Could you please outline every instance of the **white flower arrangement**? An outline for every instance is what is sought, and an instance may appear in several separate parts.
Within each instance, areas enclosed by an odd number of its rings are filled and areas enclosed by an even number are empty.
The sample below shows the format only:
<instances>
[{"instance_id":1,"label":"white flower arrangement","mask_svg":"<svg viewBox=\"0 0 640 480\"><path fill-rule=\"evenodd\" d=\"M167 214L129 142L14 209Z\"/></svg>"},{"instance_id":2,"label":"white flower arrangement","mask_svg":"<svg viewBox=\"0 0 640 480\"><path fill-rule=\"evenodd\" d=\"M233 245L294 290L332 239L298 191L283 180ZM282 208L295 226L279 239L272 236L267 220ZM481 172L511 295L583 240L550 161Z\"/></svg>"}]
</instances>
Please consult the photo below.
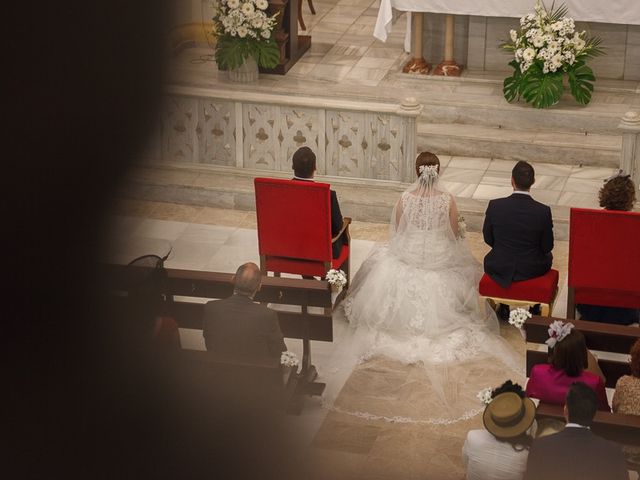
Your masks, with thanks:
<instances>
[{"instance_id":1,"label":"white flower arrangement","mask_svg":"<svg viewBox=\"0 0 640 480\"><path fill-rule=\"evenodd\" d=\"M271 68L278 64L279 58L279 49L272 35L276 21L276 15L269 16L266 11L269 6L268 0L213 0L213 21L215 29L214 33L218 38L216 46L216 60L219 66L226 69L239 67L247 57L252 56L260 66Z\"/></svg>"},{"instance_id":2,"label":"white flower arrangement","mask_svg":"<svg viewBox=\"0 0 640 480\"><path fill-rule=\"evenodd\" d=\"M489 387L483 389L478 392L477 397L483 404L488 405L492 400L492 395L493 389Z\"/></svg>"},{"instance_id":3,"label":"white flower arrangement","mask_svg":"<svg viewBox=\"0 0 640 480\"><path fill-rule=\"evenodd\" d=\"M550 348L554 348L557 343L563 340L566 336L570 334L574 326L572 323L565 323L559 320L556 320L550 324L548 331L549 337L545 342Z\"/></svg>"},{"instance_id":4,"label":"white flower arrangement","mask_svg":"<svg viewBox=\"0 0 640 480\"><path fill-rule=\"evenodd\" d=\"M514 53L514 59L510 64L515 70L514 75L504 81L504 96L509 102L522 95L526 101L539 108L547 107L558 101L563 91L562 74L569 73L571 93L581 105L589 103L593 86L590 82L595 80L592 70L585 64L588 58L598 56L604 52L599 47L601 40L597 38L588 38L585 31L577 32L574 19L566 16L568 9L563 5L556 9L547 9L542 2L538 0L534 12L522 17L520 21L520 30L510 30L510 43L504 43L501 47ZM557 72L558 76L551 79L544 88L533 88L527 79L539 78Z\"/></svg>"},{"instance_id":5,"label":"white flower arrangement","mask_svg":"<svg viewBox=\"0 0 640 480\"><path fill-rule=\"evenodd\" d=\"M532 314L527 310L523 308L516 308L510 312L509 317L508 323L516 327L517 328L521 329L525 323L529 318L532 318Z\"/></svg>"},{"instance_id":6,"label":"white flower arrangement","mask_svg":"<svg viewBox=\"0 0 640 480\"><path fill-rule=\"evenodd\" d=\"M461 238L465 238L467 230L467 227L464 216L460 215L459 214L457 219L458 227L458 237Z\"/></svg>"},{"instance_id":7,"label":"white flower arrangement","mask_svg":"<svg viewBox=\"0 0 640 480\"><path fill-rule=\"evenodd\" d=\"M420 165L418 168L420 175L420 177L425 178L429 178L433 179L437 178L439 174L437 165Z\"/></svg>"},{"instance_id":8,"label":"white flower arrangement","mask_svg":"<svg viewBox=\"0 0 640 480\"><path fill-rule=\"evenodd\" d=\"M340 288L346 285L347 281L346 274L342 270L330 269L327 273L325 277L327 282L333 286Z\"/></svg>"},{"instance_id":9,"label":"white flower arrangement","mask_svg":"<svg viewBox=\"0 0 640 480\"><path fill-rule=\"evenodd\" d=\"M281 365L294 368L298 366L299 365L299 361L295 353L290 351L286 351L282 352L280 361Z\"/></svg>"}]
</instances>

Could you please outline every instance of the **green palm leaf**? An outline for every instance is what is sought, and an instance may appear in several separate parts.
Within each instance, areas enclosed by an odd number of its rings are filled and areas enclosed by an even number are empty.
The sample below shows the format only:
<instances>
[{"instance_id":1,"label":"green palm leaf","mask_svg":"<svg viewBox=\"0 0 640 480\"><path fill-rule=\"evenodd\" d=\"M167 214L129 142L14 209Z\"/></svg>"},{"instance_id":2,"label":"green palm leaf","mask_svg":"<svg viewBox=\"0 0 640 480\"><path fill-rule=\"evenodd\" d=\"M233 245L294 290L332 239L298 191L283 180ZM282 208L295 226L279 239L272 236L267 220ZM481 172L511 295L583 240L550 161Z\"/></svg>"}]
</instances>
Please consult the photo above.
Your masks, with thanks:
<instances>
[{"instance_id":1,"label":"green palm leaf","mask_svg":"<svg viewBox=\"0 0 640 480\"><path fill-rule=\"evenodd\" d=\"M512 76L504 79L503 86L503 94L506 100L511 103L515 100L519 100L520 96L520 90L521 86L522 74L518 62L515 60L513 60L508 64L514 68L514 72Z\"/></svg>"},{"instance_id":2,"label":"green palm leaf","mask_svg":"<svg viewBox=\"0 0 640 480\"><path fill-rule=\"evenodd\" d=\"M561 70L551 73L544 73L539 63L535 62L527 71L523 77L522 82L521 94L527 102L532 104L535 108L546 108L558 102L563 92L563 73Z\"/></svg>"},{"instance_id":3,"label":"green palm leaf","mask_svg":"<svg viewBox=\"0 0 640 480\"><path fill-rule=\"evenodd\" d=\"M583 105L587 105L591 99L594 87L592 82L595 82L595 77L591 68L582 61L575 62L567 72L569 84L572 96L576 99L577 102Z\"/></svg>"}]
</instances>

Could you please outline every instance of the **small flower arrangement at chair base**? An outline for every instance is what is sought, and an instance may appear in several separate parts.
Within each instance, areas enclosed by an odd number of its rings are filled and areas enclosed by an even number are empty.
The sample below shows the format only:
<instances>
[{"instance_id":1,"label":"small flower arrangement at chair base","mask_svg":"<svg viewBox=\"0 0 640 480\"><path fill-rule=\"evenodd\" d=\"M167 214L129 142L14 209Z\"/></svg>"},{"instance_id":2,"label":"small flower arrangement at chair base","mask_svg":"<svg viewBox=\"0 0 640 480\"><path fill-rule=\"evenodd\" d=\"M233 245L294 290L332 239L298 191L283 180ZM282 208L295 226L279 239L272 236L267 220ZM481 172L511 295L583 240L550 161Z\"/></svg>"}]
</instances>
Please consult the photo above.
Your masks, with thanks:
<instances>
[{"instance_id":1,"label":"small flower arrangement at chair base","mask_svg":"<svg viewBox=\"0 0 640 480\"><path fill-rule=\"evenodd\" d=\"M341 290L345 286L347 282L346 274L342 270L330 269L327 273L325 277L327 282L331 285L331 289L333 292L337 292Z\"/></svg>"},{"instance_id":2,"label":"small flower arrangement at chair base","mask_svg":"<svg viewBox=\"0 0 640 480\"><path fill-rule=\"evenodd\" d=\"M278 64L280 57L279 48L274 38L273 31L276 24L276 15L270 16L265 12L270 5L267 0L213 0L213 14L214 32L217 37L215 52L215 57L219 70L228 70L230 81L247 82L258 80L258 67L273 68Z\"/></svg>"},{"instance_id":3,"label":"small flower arrangement at chair base","mask_svg":"<svg viewBox=\"0 0 640 480\"><path fill-rule=\"evenodd\" d=\"M299 363L297 356L294 352L289 351L285 351L281 353L281 357L280 362L283 367L293 368L297 370Z\"/></svg>"},{"instance_id":4,"label":"small flower arrangement at chair base","mask_svg":"<svg viewBox=\"0 0 640 480\"><path fill-rule=\"evenodd\" d=\"M520 31L510 30L511 42L502 44L501 48L514 53L515 58L508 64L515 70L512 75L504 80L503 91L505 99L509 102L522 98L537 108L546 108L558 103L564 91L564 78L566 74L571 94L579 104L586 105L591 99L595 77L592 70L586 63L588 59L604 54L603 50L599 47L601 41L598 37L588 38L585 31L580 32L576 31L573 18L565 17L569 10L565 5L555 8L553 3L549 10L538 0L535 7L535 12L520 18Z\"/></svg>"}]
</instances>

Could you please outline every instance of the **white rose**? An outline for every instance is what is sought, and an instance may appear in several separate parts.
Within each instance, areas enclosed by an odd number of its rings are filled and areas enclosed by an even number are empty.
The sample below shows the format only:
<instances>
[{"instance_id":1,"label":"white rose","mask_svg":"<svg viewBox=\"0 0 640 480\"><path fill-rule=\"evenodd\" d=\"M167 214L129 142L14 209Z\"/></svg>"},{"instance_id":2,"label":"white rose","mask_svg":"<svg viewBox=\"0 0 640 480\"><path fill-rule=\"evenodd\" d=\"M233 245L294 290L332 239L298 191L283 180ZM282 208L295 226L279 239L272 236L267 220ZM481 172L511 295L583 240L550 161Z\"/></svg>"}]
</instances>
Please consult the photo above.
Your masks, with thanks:
<instances>
[{"instance_id":1,"label":"white rose","mask_svg":"<svg viewBox=\"0 0 640 480\"><path fill-rule=\"evenodd\" d=\"M522 57L526 62L532 62L535 57L536 53L534 49L529 47L524 50Z\"/></svg>"},{"instance_id":2,"label":"white rose","mask_svg":"<svg viewBox=\"0 0 640 480\"><path fill-rule=\"evenodd\" d=\"M263 29L261 32L261 36L266 39L270 38L271 36L271 31L268 29Z\"/></svg>"},{"instance_id":3,"label":"white rose","mask_svg":"<svg viewBox=\"0 0 640 480\"><path fill-rule=\"evenodd\" d=\"M267 0L256 0L256 7L261 10L265 10L267 9L269 5Z\"/></svg>"},{"instance_id":4,"label":"white rose","mask_svg":"<svg viewBox=\"0 0 640 480\"><path fill-rule=\"evenodd\" d=\"M514 42L517 40L517 32L514 30L510 30L510 37L513 43Z\"/></svg>"},{"instance_id":5,"label":"white rose","mask_svg":"<svg viewBox=\"0 0 640 480\"><path fill-rule=\"evenodd\" d=\"M579 38L576 40L574 40L574 43L576 51L579 52L583 50L585 46L585 42L583 39Z\"/></svg>"},{"instance_id":6,"label":"white rose","mask_svg":"<svg viewBox=\"0 0 640 480\"><path fill-rule=\"evenodd\" d=\"M239 26L237 29L238 36L241 38L243 38L247 36L248 31L247 27L243 26Z\"/></svg>"},{"instance_id":7,"label":"white rose","mask_svg":"<svg viewBox=\"0 0 640 480\"><path fill-rule=\"evenodd\" d=\"M230 9L234 9L238 8L240 4L240 0L228 0L228 2L227 4Z\"/></svg>"},{"instance_id":8,"label":"white rose","mask_svg":"<svg viewBox=\"0 0 640 480\"><path fill-rule=\"evenodd\" d=\"M544 44L544 37L540 35L539 35L535 37L534 37L532 42L535 47L538 48L542 47Z\"/></svg>"}]
</instances>

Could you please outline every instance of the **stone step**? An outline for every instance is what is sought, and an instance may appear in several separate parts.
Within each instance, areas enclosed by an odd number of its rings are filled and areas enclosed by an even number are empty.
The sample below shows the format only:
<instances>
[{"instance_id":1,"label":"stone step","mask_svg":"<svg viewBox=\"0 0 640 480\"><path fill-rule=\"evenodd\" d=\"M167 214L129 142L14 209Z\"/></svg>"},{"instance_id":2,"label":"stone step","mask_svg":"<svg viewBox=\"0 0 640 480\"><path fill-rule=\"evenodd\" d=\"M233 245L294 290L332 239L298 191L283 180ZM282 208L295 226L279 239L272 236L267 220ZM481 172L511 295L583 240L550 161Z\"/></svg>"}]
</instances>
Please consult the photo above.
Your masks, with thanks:
<instances>
[{"instance_id":1,"label":"stone step","mask_svg":"<svg viewBox=\"0 0 640 480\"><path fill-rule=\"evenodd\" d=\"M279 178L290 178L290 172L280 172L205 166L183 166L160 164L145 164L133 169L120 193L120 197L201 206L246 210L255 210L253 179L259 176ZM382 180L365 180L336 177L318 176L316 180L329 182L338 194L343 215L352 217L356 221L380 223L387 223L399 195L408 185ZM472 184L458 193L455 188L458 184L454 182L444 182L455 195L459 211L465 218L469 231L480 231L489 199L507 195L510 190L507 179L505 188L499 187L490 193L482 185ZM555 237L559 240L567 240L569 209L567 201L577 199L581 206L596 208L597 189L594 181L592 193L568 193L574 197L567 197L559 192L556 198L563 204L556 204L546 201L545 191L533 191L534 196L552 207ZM542 172L547 171L544 164L539 164L535 167ZM447 167L443 167L443 179L447 177ZM449 158L443 157L443 164L449 162ZM546 165L548 169L558 168L552 165Z\"/></svg>"},{"instance_id":2,"label":"stone step","mask_svg":"<svg viewBox=\"0 0 640 480\"><path fill-rule=\"evenodd\" d=\"M389 76L389 86L393 83L395 95L410 92L425 108L419 120L429 123L452 123L471 124L520 130L608 134L620 134L617 128L623 115L630 109L637 108L640 104L640 98L633 85L622 82L608 82L606 86L598 86L590 104L586 107L578 105L567 92L558 104L549 109L536 109L523 102L508 103L502 95L502 80L463 77L459 79L432 77L423 78L406 74L393 74Z\"/></svg>"},{"instance_id":3,"label":"stone step","mask_svg":"<svg viewBox=\"0 0 640 480\"><path fill-rule=\"evenodd\" d=\"M520 160L569 165L583 165L615 168L619 165L622 139L621 135L588 134L516 130L477 125L441 123L435 124L419 122L417 127L418 133L418 150L426 150L445 155L496 158L508 160Z\"/></svg>"}]
</instances>

